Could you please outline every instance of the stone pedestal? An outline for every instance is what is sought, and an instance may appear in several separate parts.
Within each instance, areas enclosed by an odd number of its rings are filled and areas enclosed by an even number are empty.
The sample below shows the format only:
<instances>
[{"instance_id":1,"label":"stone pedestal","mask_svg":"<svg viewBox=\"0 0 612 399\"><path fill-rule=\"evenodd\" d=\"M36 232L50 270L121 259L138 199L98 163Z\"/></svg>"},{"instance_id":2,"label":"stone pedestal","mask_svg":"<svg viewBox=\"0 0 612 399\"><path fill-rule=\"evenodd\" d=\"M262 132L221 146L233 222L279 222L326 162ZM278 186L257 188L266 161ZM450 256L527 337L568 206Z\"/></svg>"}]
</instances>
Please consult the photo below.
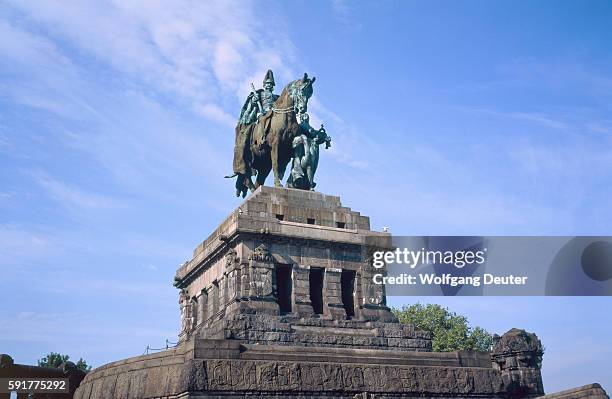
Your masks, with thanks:
<instances>
[{"instance_id":1,"label":"stone pedestal","mask_svg":"<svg viewBox=\"0 0 612 399\"><path fill-rule=\"evenodd\" d=\"M518 329L512 329L501 337L497 336L494 337L494 345L492 354L493 366L496 370L499 370L507 393L507 398L532 398L542 396L544 393L541 371L541 367L543 351L543 347L540 341L535 334Z\"/></svg>"},{"instance_id":2,"label":"stone pedestal","mask_svg":"<svg viewBox=\"0 0 612 399\"><path fill-rule=\"evenodd\" d=\"M382 322L398 322L386 306L384 287L371 283L373 271L368 256L372 251L391 248L391 236L387 233L371 231L368 218L342 205L337 197L301 190L261 187L227 218L211 236L196 248L192 259L178 270L175 279L175 286L182 290L183 320L182 341L193 336L215 338L235 334L224 326L239 315L264 315L296 320L312 318L333 321L344 321L350 319L353 323ZM191 308L206 309L199 313Z\"/></svg>"}]
</instances>

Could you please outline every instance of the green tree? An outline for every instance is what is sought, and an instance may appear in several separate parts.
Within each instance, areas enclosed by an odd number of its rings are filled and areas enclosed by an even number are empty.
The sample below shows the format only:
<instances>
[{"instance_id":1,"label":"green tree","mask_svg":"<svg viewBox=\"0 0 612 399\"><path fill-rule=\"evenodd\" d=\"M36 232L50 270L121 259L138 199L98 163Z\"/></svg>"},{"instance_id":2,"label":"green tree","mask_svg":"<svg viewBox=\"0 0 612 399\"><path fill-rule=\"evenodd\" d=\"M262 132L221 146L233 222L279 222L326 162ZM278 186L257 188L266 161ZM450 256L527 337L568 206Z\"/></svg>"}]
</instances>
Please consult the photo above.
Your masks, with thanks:
<instances>
[{"instance_id":1,"label":"green tree","mask_svg":"<svg viewBox=\"0 0 612 399\"><path fill-rule=\"evenodd\" d=\"M38 366L40 367L57 368L63 363L67 362L69 359L69 355L62 355L58 353L52 352L44 358L38 360ZM91 366L87 365L87 363L81 357L75 364L77 368L83 371L87 371L91 370Z\"/></svg>"},{"instance_id":2,"label":"green tree","mask_svg":"<svg viewBox=\"0 0 612 399\"><path fill-rule=\"evenodd\" d=\"M403 306L401 309L393 308L393 312L398 318L401 323L410 324L414 325L415 329L429 331L432 337L432 347L433 351L454 351L458 350L489 351L492 344L492 334L479 327L470 327L467 318L450 311L449 309L436 304L424 304L417 303L409 306Z\"/></svg>"}]
</instances>

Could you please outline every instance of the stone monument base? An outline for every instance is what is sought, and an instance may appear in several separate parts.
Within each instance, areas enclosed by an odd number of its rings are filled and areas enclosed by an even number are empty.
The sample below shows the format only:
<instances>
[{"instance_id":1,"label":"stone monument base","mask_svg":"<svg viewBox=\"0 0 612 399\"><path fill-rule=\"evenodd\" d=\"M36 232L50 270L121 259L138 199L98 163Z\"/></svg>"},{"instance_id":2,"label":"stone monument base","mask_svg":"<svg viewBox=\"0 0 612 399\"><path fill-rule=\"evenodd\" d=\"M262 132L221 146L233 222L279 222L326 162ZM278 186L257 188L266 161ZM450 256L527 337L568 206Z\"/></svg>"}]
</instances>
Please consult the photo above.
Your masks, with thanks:
<instances>
[{"instance_id":1,"label":"stone monument base","mask_svg":"<svg viewBox=\"0 0 612 399\"><path fill-rule=\"evenodd\" d=\"M294 398L385 399L396 398L498 398L515 399L541 397L544 393L540 369L544 349L536 335L519 329L512 329L501 337L496 336L492 352L432 352L431 334L400 323L387 306L385 287L373 282L373 274L386 271L372 267L371 256L374 251L394 249L388 232L372 231L368 217L342 205L339 198L316 192L282 188L260 187L222 222L193 252L193 257L177 270L173 284L180 290L181 326L178 346L170 350L107 364L88 373L74 395L78 399L125 398ZM591 387L552 397L567 399L574 397L600 399L606 397L604 391Z\"/></svg>"},{"instance_id":2,"label":"stone monument base","mask_svg":"<svg viewBox=\"0 0 612 399\"><path fill-rule=\"evenodd\" d=\"M333 348L246 344L231 340L214 340L194 339L171 350L110 363L91 372L85 377L75 397L79 399L116 398L242 398L246 397L319 398L343 398L350 399L363 394L378 398L422 398L425 392L429 397L462 398L468 397L497 398L504 397L500 375L491 366L490 355L486 353L464 352L441 353L433 352L411 352L387 350Z\"/></svg>"}]
</instances>

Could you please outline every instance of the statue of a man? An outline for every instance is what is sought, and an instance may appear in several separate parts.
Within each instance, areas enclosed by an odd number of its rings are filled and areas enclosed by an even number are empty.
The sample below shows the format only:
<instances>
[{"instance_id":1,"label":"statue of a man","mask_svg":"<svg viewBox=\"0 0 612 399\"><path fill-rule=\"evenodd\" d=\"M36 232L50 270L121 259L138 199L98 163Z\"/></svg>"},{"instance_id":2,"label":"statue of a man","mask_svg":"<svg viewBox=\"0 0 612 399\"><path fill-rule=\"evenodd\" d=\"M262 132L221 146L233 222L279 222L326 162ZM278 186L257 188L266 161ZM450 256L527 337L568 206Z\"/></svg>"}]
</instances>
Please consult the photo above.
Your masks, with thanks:
<instances>
[{"instance_id":1,"label":"statue of a man","mask_svg":"<svg viewBox=\"0 0 612 399\"><path fill-rule=\"evenodd\" d=\"M252 84L252 91L247 98L242 108L236 129L236 134L233 165L233 174L237 175L236 188L236 195L245 197L247 190L247 185L252 185L250 178L253 174L252 167L252 156L250 148L250 141L253 130L260 117L267 114L271 110L273 103L277 100L279 96L273 93L275 84L274 77L272 70L268 70L263 81L263 89L256 90Z\"/></svg>"},{"instance_id":2,"label":"statue of a man","mask_svg":"<svg viewBox=\"0 0 612 399\"><path fill-rule=\"evenodd\" d=\"M322 124L318 131L311 127L309 123L309 115L306 113L298 115L298 120L302 134L294 138L292 145L294 152L291 170L287 183L287 187L308 190L314 190L316 185L314 178L319 162L319 146L324 143L326 148L330 148L331 138L327 134Z\"/></svg>"},{"instance_id":3,"label":"statue of a man","mask_svg":"<svg viewBox=\"0 0 612 399\"><path fill-rule=\"evenodd\" d=\"M272 107L273 103L277 100L279 96L273 93L275 85L274 76L272 70L268 70L264 78L263 85L263 89L255 90L253 86L253 90L249 95L242 108L239 121L239 124L247 125L256 122L260 116L265 115Z\"/></svg>"}]
</instances>

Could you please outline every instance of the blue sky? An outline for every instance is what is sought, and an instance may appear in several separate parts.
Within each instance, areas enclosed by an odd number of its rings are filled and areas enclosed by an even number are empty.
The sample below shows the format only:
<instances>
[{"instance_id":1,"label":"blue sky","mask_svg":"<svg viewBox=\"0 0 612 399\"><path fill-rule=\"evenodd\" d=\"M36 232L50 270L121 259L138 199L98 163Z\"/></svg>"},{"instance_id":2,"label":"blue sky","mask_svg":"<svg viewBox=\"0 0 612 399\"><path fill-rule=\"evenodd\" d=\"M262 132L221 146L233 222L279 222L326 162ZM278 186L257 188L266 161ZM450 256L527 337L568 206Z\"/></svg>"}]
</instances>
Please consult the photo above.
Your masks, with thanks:
<instances>
[{"instance_id":1,"label":"blue sky","mask_svg":"<svg viewBox=\"0 0 612 399\"><path fill-rule=\"evenodd\" d=\"M171 283L176 268L237 204L231 182L221 177L231 171L233 125L252 81L259 86L266 69L274 69L278 90L305 71L318 77L309 109L314 126L324 122L334 146L322 152L317 189L340 196L344 204L371 217L374 229L389 225L393 233L405 235L564 235L611 234L612 164L612 4L605 1L474 2L203 2L119 1L9 1L0 2L0 260L2 301L0 305L0 351L12 354L18 362L30 363L52 350L83 357L95 365L141 353L147 345L158 347L175 338L179 327L178 296ZM516 325L538 333L547 349L543 372L547 391L599 381L612 390L612 377L607 361L612 351L610 298L489 298L430 298L466 315L476 324L500 333ZM412 303L412 298L392 299L391 304Z\"/></svg>"}]
</instances>

